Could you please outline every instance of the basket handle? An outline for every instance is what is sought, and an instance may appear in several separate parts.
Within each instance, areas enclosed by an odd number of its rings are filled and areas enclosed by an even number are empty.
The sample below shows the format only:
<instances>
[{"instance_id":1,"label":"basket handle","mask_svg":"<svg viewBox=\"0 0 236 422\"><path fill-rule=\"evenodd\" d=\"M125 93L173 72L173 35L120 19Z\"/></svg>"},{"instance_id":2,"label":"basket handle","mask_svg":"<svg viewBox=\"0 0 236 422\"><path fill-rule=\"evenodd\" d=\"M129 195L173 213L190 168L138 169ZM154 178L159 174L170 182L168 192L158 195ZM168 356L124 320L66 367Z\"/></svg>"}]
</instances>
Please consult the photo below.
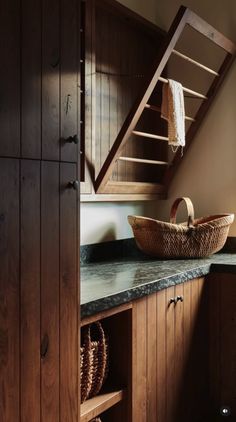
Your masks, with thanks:
<instances>
[{"instance_id":1,"label":"basket handle","mask_svg":"<svg viewBox=\"0 0 236 422\"><path fill-rule=\"evenodd\" d=\"M172 205L170 213L170 223L176 224L176 216L178 207L181 202L184 201L186 205L188 214L188 219L187 223L188 227L192 227L194 222L194 208L191 200L187 197L179 197L181 198L177 198Z\"/></svg>"}]
</instances>

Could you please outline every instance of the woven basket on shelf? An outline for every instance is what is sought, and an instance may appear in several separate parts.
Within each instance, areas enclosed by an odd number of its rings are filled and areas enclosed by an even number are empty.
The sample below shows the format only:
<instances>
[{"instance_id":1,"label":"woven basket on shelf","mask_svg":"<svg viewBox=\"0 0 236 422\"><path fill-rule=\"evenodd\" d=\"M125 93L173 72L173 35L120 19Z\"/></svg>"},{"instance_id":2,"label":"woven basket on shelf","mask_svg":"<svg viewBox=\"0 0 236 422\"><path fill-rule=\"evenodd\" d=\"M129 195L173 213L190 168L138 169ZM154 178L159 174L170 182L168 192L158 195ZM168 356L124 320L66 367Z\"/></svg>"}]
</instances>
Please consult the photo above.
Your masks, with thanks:
<instances>
[{"instance_id":1,"label":"woven basket on shelf","mask_svg":"<svg viewBox=\"0 0 236 422\"><path fill-rule=\"evenodd\" d=\"M108 341L100 322L96 322L83 328L82 336L83 342L82 346L80 349L80 373L81 395L81 404L87 399L96 395L100 390L106 378L108 371Z\"/></svg>"},{"instance_id":2,"label":"woven basket on shelf","mask_svg":"<svg viewBox=\"0 0 236 422\"><path fill-rule=\"evenodd\" d=\"M97 417L97 418L92 419L90 422L102 422L100 418Z\"/></svg>"},{"instance_id":3,"label":"woven basket on shelf","mask_svg":"<svg viewBox=\"0 0 236 422\"><path fill-rule=\"evenodd\" d=\"M154 256L169 258L187 257L188 258L197 258L206 257L220 250L224 245L228 234L229 228L234 219L234 214L230 214L212 215L204 218L194 219L194 210L193 205L190 199L182 197L175 200L172 206L170 216L170 223L160 221L149 218L137 216L128 216L129 223L132 227L137 246L145 253ZM176 224L176 214L180 201L184 201L187 207L188 215L188 223Z\"/></svg>"}]
</instances>

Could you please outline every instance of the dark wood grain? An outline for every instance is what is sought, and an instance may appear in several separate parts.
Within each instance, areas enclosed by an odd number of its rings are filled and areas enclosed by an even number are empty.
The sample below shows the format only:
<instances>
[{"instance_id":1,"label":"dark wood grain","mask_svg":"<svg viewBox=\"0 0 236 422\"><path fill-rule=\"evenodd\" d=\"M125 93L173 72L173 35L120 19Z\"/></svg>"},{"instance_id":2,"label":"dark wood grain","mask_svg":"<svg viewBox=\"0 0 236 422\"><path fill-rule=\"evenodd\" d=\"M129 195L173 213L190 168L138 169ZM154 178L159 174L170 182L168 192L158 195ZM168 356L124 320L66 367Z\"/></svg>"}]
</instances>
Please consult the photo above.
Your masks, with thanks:
<instances>
[{"instance_id":1,"label":"dark wood grain","mask_svg":"<svg viewBox=\"0 0 236 422\"><path fill-rule=\"evenodd\" d=\"M45 422L53 421L59 422L59 413L60 409L59 398L59 372L60 368L59 357L60 344L59 337L59 315L60 311L59 306L60 292L59 261L59 163L46 162L42 162L41 195L41 294L41 343L47 335L49 342L48 350L46 354L41 360L41 419Z\"/></svg>"},{"instance_id":2,"label":"dark wood grain","mask_svg":"<svg viewBox=\"0 0 236 422\"><path fill-rule=\"evenodd\" d=\"M69 143L65 141L71 136L78 135L79 133L80 115L79 117L78 103L77 99L80 94L78 84L79 58L79 48L78 37L80 33L80 28L79 13L80 11L78 2L75 0L61 0L61 22L60 45L60 99L61 103L60 107L61 117L60 115L61 131L60 135L61 141L61 160L66 161L77 162L78 146L74 143Z\"/></svg>"},{"instance_id":3,"label":"dark wood grain","mask_svg":"<svg viewBox=\"0 0 236 422\"><path fill-rule=\"evenodd\" d=\"M156 334L157 332L157 296L158 295L154 294L147 297L147 354L147 420L151 422L157 422L157 349L159 346L159 342L157 342Z\"/></svg>"},{"instance_id":4,"label":"dark wood grain","mask_svg":"<svg viewBox=\"0 0 236 422\"><path fill-rule=\"evenodd\" d=\"M41 159L41 24L41 1L37 0L33 2L29 0L22 0L22 38L21 55L22 77L21 93L22 97L21 114L21 152L23 157Z\"/></svg>"},{"instance_id":5,"label":"dark wood grain","mask_svg":"<svg viewBox=\"0 0 236 422\"><path fill-rule=\"evenodd\" d=\"M59 78L60 68L60 59L59 26L59 0L52 0L49 2L45 0L42 0L42 158L46 160L59 160L60 146L60 128L59 119L60 113L59 109L60 99L60 94L59 90L60 82Z\"/></svg>"},{"instance_id":6,"label":"dark wood grain","mask_svg":"<svg viewBox=\"0 0 236 422\"><path fill-rule=\"evenodd\" d=\"M7 156L16 157L20 156L20 0L10 0L6 2L1 2L0 23L0 52L1 56L0 77L0 94L1 98L0 117L1 136L0 141L0 156Z\"/></svg>"},{"instance_id":7,"label":"dark wood grain","mask_svg":"<svg viewBox=\"0 0 236 422\"><path fill-rule=\"evenodd\" d=\"M21 354L21 421L26 422L29 420L40 421L40 356L39 352L40 348L40 161L23 160L21 166L21 346L20 350Z\"/></svg>"},{"instance_id":8,"label":"dark wood grain","mask_svg":"<svg viewBox=\"0 0 236 422\"><path fill-rule=\"evenodd\" d=\"M66 422L78 421L78 411L79 393L78 389L79 379L78 370L79 366L78 355L78 334L79 330L78 321L78 291L79 287L78 282L78 267L77 260L78 238L77 226L78 222L77 213L78 215L78 200L76 191L68 187L68 182L76 179L76 165L71 164L61 163L60 168L60 420Z\"/></svg>"},{"instance_id":9,"label":"dark wood grain","mask_svg":"<svg viewBox=\"0 0 236 422\"><path fill-rule=\"evenodd\" d=\"M19 348L20 292L19 269L19 164L18 160L10 159L0 159L0 260L0 413L2 421L18 421L20 418L20 375Z\"/></svg>"}]
</instances>

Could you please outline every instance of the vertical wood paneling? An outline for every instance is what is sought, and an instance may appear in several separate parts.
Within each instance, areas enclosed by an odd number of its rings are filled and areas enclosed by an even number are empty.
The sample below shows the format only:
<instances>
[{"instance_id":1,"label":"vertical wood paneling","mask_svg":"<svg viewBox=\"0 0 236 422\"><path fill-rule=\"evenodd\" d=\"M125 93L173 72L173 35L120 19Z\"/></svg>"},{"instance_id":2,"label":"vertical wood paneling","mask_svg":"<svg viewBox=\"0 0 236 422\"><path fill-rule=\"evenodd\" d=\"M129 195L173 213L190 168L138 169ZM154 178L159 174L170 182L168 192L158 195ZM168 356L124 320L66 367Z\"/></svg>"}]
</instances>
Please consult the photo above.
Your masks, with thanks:
<instances>
[{"instance_id":1,"label":"vertical wood paneling","mask_svg":"<svg viewBox=\"0 0 236 422\"><path fill-rule=\"evenodd\" d=\"M220 333L221 327L220 322L221 318L220 301L220 279L219 275L212 274L208 276L209 292L209 366L210 388L210 403L212 412L215 413L217 412L220 401L220 367L221 363L220 350Z\"/></svg>"},{"instance_id":2,"label":"vertical wood paneling","mask_svg":"<svg viewBox=\"0 0 236 422\"><path fill-rule=\"evenodd\" d=\"M59 343L59 277L59 180L59 164L50 162L42 162L41 213L41 342L47 335L49 340L48 350L44 358L41 359L41 417L43 422L59 422Z\"/></svg>"},{"instance_id":3,"label":"vertical wood paneling","mask_svg":"<svg viewBox=\"0 0 236 422\"><path fill-rule=\"evenodd\" d=\"M184 376L183 381L183 399L181 400L182 410L185 417L186 421L191 420L191 406L188 405L191 403L191 390L190 386L192 385L191 363L189 361L189 357L191 353L192 337L193 337L192 312L191 313L192 305L191 307L192 299L191 293L192 291L192 281L189 281L183 284L184 296L183 307L183 354L184 368L183 372Z\"/></svg>"},{"instance_id":4,"label":"vertical wood paneling","mask_svg":"<svg viewBox=\"0 0 236 422\"><path fill-rule=\"evenodd\" d=\"M84 132L84 149L86 145L85 181L81 185L81 193L92 193L92 184L91 179L96 172L96 163L93 168L90 163L95 163L95 159L92 158L92 152L95 157L95 147L96 143L95 141L100 135L100 124L98 124L97 115L99 111L96 107L96 79L95 46L95 11L94 0L89 0L86 2L85 23L85 43L86 47L85 52L85 67L86 71L85 78L85 106L83 127L86 123L86 129ZM99 159L99 167L100 165L100 157Z\"/></svg>"},{"instance_id":5,"label":"vertical wood paneling","mask_svg":"<svg viewBox=\"0 0 236 422\"><path fill-rule=\"evenodd\" d=\"M132 379L133 390L132 393L132 402L133 406L132 411L132 417L135 422L142 422L147 421L147 369L146 365L147 355L146 333L147 325L147 303L146 298L134 302L133 313L133 327L132 340L133 348Z\"/></svg>"},{"instance_id":6,"label":"vertical wood paneling","mask_svg":"<svg viewBox=\"0 0 236 422\"><path fill-rule=\"evenodd\" d=\"M42 158L48 160L59 160L60 144L60 105L59 79L60 63L59 27L59 0L49 0L51 1L42 0L42 84Z\"/></svg>"},{"instance_id":7,"label":"vertical wood paneling","mask_svg":"<svg viewBox=\"0 0 236 422\"><path fill-rule=\"evenodd\" d=\"M40 356L39 352L40 348L40 163L36 161L24 160L21 165L21 422L27 422L30 420L36 422L40 422Z\"/></svg>"},{"instance_id":8,"label":"vertical wood paneling","mask_svg":"<svg viewBox=\"0 0 236 422\"><path fill-rule=\"evenodd\" d=\"M41 23L41 1L37 0L33 1L29 0L22 0L22 53L21 57L22 63L22 100L21 123L21 149L23 158L24 157L41 159Z\"/></svg>"},{"instance_id":9,"label":"vertical wood paneling","mask_svg":"<svg viewBox=\"0 0 236 422\"><path fill-rule=\"evenodd\" d=\"M233 420L236 418L236 386L235 382L236 376L236 284L235 286L236 278L235 274L227 274L227 277L223 275L219 277L220 283L220 296L221 300L220 305L220 322L221 320L220 329L220 348L221 352L220 365L220 397L219 408L226 405L231 407Z\"/></svg>"},{"instance_id":10,"label":"vertical wood paneling","mask_svg":"<svg viewBox=\"0 0 236 422\"><path fill-rule=\"evenodd\" d=\"M166 290L163 290L157 293L157 421L164 422L166 421L166 382L167 378L166 357Z\"/></svg>"},{"instance_id":11,"label":"vertical wood paneling","mask_svg":"<svg viewBox=\"0 0 236 422\"><path fill-rule=\"evenodd\" d=\"M108 43L113 42L110 36L111 24L110 20L107 19L107 14L101 13L100 16L100 29L101 33L99 42L101 43L100 52L101 50L101 60L100 65L98 71L101 72L101 134L100 155L101 165L102 165L110 149L110 125L109 127L110 112L109 95L110 97L109 86L109 61L110 59L108 55L109 51Z\"/></svg>"},{"instance_id":12,"label":"vertical wood paneling","mask_svg":"<svg viewBox=\"0 0 236 422\"><path fill-rule=\"evenodd\" d=\"M147 420L150 422L157 422L157 346L157 340L156 336L157 330L157 294L153 294L147 297Z\"/></svg>"},{"instance_id":13,"label":"vertical wood paneling","mask_svg":"<svg viewBox=\"0 0 236 422\"><path fill-rule=\"evenodd\" d=\"M1 265L0 266L0 416L2 421L7 422L18 421L20 417L19 410L19 387L20 383L19 374L19 329L20 313L19 309L20 291L19 268L19 164L18 160L0 159L0 250Z\"/></svg>"},{"instance_id":14,"label":"vertical wood paneling","mask_svg":"<svg viewBox=\"0 0 236 422\"><path fill-rule=\"evenodd\" d=\"M5 156L18 157L20 154L20 15L20 0L8 0L10 1L1 2L0 13L0 51L1 55L0 78L0 96L1 100L0 115L1 138L0 139L0 155Z\"/></svg>"},{"instance_id":15,"label":"vertical wood paneling","mask_svg":"<svg viewBox=\"0 0 236 422\"><path fill-rule=\"evenodd\" d=\"M170 304L170 299L175 297L175 291L174 287L170 287L167 291L166 302L166 363L167 367L166 390L166 422L173 422L174 418L175 394L175 304L173 303Z\"/></svg>"},{"instance_id":16,"label":"vertical wood paneling","mask_svg":"<svg viewBox=\"0 0 236 422\"><path fill-rule=\"evenodd\" d=\"M78 242L77 225L77 195L76 191L68 187L68 181L76 179L76 165L62 163L60 166L60 188L61 192L60 197L60 421L67 422L76 422L78 419L78 400L79 396L78 387L78 367L79 363L78 358L78 306L77 265L77 246Z\"/></svg>"},{"instance_id":17,"label":"vertical wood paneling","mask_svg":"<svg viewBox=\"0 0 236 422\"><path fill-rule=\"evenodd\" d=\"M79 54L78 35L80 30L79 25L79 3L75 0L61 0L61 27L60 50L61 64L60 69L61 73L60 82L61 118L61 132L60 136L61 140L61 160L77 162L78 146L73 143L64 142L68 137L78 134L79 114L77 98L80 89L77 85L78 76Z\"/></svg>"},{"instance_id":18,"label":"vertical wood paneling","mask_svg":"<svg viewBox=\"0 0 236 422\"><path fill-rule=\"evenodd\" d=\"M175 371L174 380L175 378L174 393L175 397L174 398L175 402L174 407L175 415L176 419L182 412L181 406L182 404L181 400L183 392L184 374L184 356L183 352L184 348L184 306L182 301L178 301L175 308L175 357L174 355L175 363ZM185 300L184 296L184 292L183 283L175 286L175 297L183 297L183 300Z\"/></svg>"}]
</instances>

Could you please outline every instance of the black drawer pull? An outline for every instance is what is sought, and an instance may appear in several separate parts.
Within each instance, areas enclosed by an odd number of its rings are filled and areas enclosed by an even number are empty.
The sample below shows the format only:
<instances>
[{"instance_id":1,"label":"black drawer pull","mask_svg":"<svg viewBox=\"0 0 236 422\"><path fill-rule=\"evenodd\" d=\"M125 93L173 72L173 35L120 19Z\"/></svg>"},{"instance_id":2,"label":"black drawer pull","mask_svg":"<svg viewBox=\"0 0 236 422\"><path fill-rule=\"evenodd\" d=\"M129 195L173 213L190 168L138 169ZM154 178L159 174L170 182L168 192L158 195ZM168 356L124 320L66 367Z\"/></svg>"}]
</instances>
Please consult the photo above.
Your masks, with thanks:
<instances>
[{"instance_id":1,"label":"black drawer pull","mask_svg":"<svg viewBox=\"0 0 236 422\"><path fill-rule=\"evenodd\" d=\"M79 181L77 180L73 180L75 181L70 181L68 184L68 186L74 189L75 190L79 190Z\"/></svg>"},{"instance_id":2,"label":"black drawer pull","mask_svg":"<svg viewBox=\"0 0 236 422\"><path fill-rule=\"evenodd\" d=\"M69 136L66 141L70 143L78 144L79 142L79 138L77 134L73 136Z\"/></svg>"}]
</instances>

